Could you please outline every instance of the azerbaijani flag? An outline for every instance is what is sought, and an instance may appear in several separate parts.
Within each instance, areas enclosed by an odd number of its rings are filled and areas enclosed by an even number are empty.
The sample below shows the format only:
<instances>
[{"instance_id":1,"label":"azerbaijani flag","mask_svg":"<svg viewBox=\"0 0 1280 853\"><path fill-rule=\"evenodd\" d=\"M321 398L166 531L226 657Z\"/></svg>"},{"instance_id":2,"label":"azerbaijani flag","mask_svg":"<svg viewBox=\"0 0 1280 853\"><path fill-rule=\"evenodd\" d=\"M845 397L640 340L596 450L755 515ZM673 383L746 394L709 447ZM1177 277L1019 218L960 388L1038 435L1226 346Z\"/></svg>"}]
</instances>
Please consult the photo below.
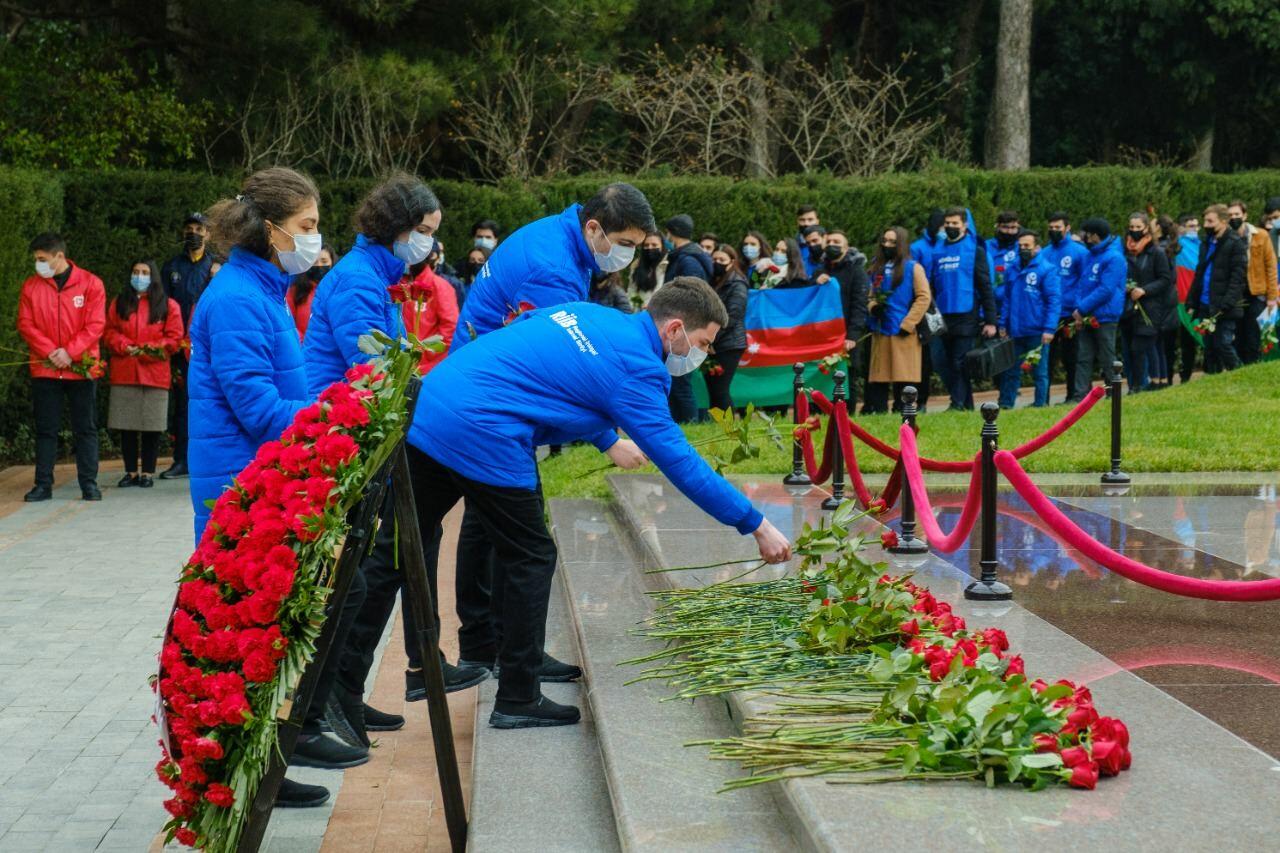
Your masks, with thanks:
<instances>
[{"instance_id":1,"label":"azerbaijani flag","mask_svg":"<svg viewBox=\"0 0 1280 853\"><path fill-rule=\"evenodd\" d=\"M805 384L830 392L831 379L817 371L818 361L843 349L845 330L839 283L834 278L825 284L794 288L754 290L749 292L745 320L747 346L731 386L731 394L736 408L753 402L756 406L787 406L793 403L793 366L797 361L806 363ZM703 381L694 381L699 407L705 408L708 402Z\"/></svg>"},{"instance_id":2,"label":"azerbaijani flag","mask_svg":"<svg viewBox=\"0 0 1280 853\"><path fill-rule=\"evenodd\" d=\"M1200 245L1200 237L1193 235L1182 235L1179 240L1179 251L1175 259L1175 281L1178 297L1177 312L1182 324L1197 343L1202 345L1201 336L1194 330L1194 322L1185 305L1197 265Z\"/></svg>"}]
</instances>

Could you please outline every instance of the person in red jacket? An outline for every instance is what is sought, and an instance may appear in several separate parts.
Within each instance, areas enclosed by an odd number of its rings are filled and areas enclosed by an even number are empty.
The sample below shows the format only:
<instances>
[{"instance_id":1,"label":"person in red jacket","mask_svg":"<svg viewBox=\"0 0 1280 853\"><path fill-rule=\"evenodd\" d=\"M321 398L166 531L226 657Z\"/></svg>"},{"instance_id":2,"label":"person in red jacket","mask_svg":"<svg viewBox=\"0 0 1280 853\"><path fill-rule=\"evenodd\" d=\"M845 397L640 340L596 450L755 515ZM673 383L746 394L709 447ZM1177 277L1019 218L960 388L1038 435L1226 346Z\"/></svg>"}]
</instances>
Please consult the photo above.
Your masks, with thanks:
<instances>
[{"instance_id":1,"label":"person in red jacket","mask_svg":"<svg viewBox=\"0 0 1280 853\"><path fill-rule=\"evenodd\" d=\"M55 233L44 233L30 243L36 274L23 281L16 326L29 348L36 445L35 486L23 497L28 503L52 498L53 472L64 399L69 404L79 483L84 500L99 501L102 496L97 484L98 462L95 381L100 374L99 345L105 326L105 292L100 278L67 260L65 241Z\"/></svg>"},{"instance_id":2,"label":"person in red jacket","mask_svg":"<svg viewBox=\"0 0 1280 853\"><path fill-rule=\"evenodd\" d=\"M164 283L155 262L138 262L133 265L129 284L111 304L108 310L104 341L111 355L108 428L120 431L125 474L118 487L151 487L156 469L157 453L160 435L166 428L171 376L170 359L178 351L184 332L179 303L165 295ZM139 452L141 456L141 475L139 471Z\"/></svg>"},{"instance_id":3,"label":"person in red jacket","mask_svg":"<svg viewBox=\"0 0 1280 853\"><path fill-rule=\"evenodd\" d=\"M316 289L323 278L338 260L330 246L324 246L315 264L305 273L295 276L286 294L286 303L298 331L300 340L304 339L311 314L311 307Z\"/></svg>"},{"instance_id":4,"label":"person in red jacket","mask_svg":"<svg viewBox=\"0 0 1280 853\"><path fill-rule=\"evenodd\" d=\"M411 279L404 279L412 298L404 302L402 306L405 329L423 339L438 335L442 338L444 350L438 353L424 352L420 360L419 371L425 375L446 356L457 326L459 311L456 293L452 285L438 274L424 261L420 267L415 267L409 272L417 274Z\"/></svg>"}]
</instances>

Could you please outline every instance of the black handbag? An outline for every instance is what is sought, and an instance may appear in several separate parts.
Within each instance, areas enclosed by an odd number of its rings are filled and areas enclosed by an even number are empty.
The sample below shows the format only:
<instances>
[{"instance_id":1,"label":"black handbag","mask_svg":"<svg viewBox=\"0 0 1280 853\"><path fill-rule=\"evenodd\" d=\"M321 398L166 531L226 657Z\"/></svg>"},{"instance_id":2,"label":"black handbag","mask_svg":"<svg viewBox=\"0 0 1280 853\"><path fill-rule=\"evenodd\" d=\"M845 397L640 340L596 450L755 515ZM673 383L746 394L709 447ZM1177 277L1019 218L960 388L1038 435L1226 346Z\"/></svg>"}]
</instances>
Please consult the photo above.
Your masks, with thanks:
<instances>
[{"instance_id":1,"label":"black handbag","mask_svg":"<svg viewBox=\"0 0 1280 853\"><path fill-rule=\"evenodd\" d=\"M974 349L965 354L964 361L964 368L967 376L972 380L992 379L1015 365L1019 359L1012 338L991 338L984 340Z\"/></svg>"}]
</instances>

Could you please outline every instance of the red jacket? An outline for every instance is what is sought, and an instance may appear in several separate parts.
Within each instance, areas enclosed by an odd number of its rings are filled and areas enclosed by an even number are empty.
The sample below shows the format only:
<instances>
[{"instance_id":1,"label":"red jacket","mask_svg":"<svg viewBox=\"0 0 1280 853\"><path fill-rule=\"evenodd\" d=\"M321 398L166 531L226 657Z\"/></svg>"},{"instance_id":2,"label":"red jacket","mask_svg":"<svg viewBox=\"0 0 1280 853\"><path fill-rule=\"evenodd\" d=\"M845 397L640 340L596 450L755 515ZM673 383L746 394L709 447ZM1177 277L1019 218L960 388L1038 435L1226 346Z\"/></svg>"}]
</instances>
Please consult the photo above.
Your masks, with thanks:
<instances>
[{"instance_id":1,"label":"red jacket","mask_svg":"<svg viewBox=\"0 0 1280 853\"><path fill-rule=\"evenodd\" d=\"M60 370L49 365L46 360L55 349L64 348L73 361L78 361L87 352L96 357L99 353L99 343L105 327L105 293L102 281L94 274L72 264L70 276L60 291L55 281L35 275L28 278L22 286L16 327L28 346L31 359L30 372L33 377L74 380L85 378L69 370Z\"/></svg>"},{"instance_id":2,"label":"red jacket","mask_svg":"<svg viewBox=\"0 0 1280 853\"><path fill-rule=\"evenodd\" d=\"M126 319L122 319L117 312L117 302L113 300L108 310L104 340L111 355L110 368L110 385L137 385L168 389L171 381L170 356L177 352L184 333L179 303L169 298L166 320L151 324L149 300L146 295L142 295L134 312ZM143 345L161 347L166 352L166 357L156 358L145 355L130 355L129 348Z\"/></svg>"},{"instance_id":3,"label":"red jacket","mask_svg":"<svg viewBox=\"0 0 1280 853\"><path fill-rule=\"evenodd\" d=\"M441 353L424 352L419 367L421 374L427 374L447 353L456 329L459 313L456 294L451 284L428 268L424 269L414 281L432 294L425 302L405 302L402 307L404 324L407 331L423 339L436 335L441 335L445 349Z\"/></svg>"},{"instance_id":4,"label":"red jacket","mask_svg":"<svg viewBox=\"0 0 1280 853\"><path fill-rule=\"evenodd\" d=\"M286 295L286 303L298 331L300 340L304 339L311 315L312 304L316 291L316 285L312 284L310 290L300 304L296 300L297 283L290 285Z\"/></svg>"}]
</instances>

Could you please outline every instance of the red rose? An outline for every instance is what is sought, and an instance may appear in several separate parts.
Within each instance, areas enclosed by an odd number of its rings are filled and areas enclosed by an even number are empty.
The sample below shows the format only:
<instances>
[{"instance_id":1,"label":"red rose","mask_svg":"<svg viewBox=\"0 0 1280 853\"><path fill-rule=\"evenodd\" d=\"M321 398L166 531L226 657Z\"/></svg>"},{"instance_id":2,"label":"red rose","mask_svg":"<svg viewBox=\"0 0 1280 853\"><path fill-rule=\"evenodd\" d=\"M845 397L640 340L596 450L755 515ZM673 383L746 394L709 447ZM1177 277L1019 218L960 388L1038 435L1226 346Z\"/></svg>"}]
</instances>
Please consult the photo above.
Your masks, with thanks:
<instances>
[{"instance_id":1,"label":"red rose","mask_svg":"<svg viewBox=\"0 0 1280 853\"><path fill-rule=\"evenodd\" d=\"M1093 790L1097 783L1099 774L1097 766L1091 762L1077 765L1073 767L1069 782L1070 786L1089 790Z\"/></svg>"},{"instance_id":2,"label":"red rose","mask_svg":"<svg viewBox=\"0 0 1280 853\"><path fill-rule=\"evenodd\" d=\"M832 602L830 598L824 598L821 603L823 607L830 607Z\"/></svg>"},{"instance_id":3,"label":"red rose","mask_svg":"<svg viewBox=\"0 0 1280 853\"><path fill-rule=\"evenodd\" d=\"M1084 764L1090 764L1091 760L1087 751L1082 747L1077 746L1064 749L1060 753L1065 766L1072 768Z\"/></svg>"},{"instance_id":4,"label":"red rose","mask_svg":"<svg viewBox=\"0 0 1280 853\"><path fill-rule=\"evenodd\" d=\"M1025 676L1025 671L1024 662L1020 655L1013 655L1007 659L1007 664L1005 672L1005 678L1015 675L1020 675Z\"/></svg>"},{"instance_id":5,"label":"red rose","mask_svg":"<svg viewBox=\"0 0 1280 853\"><path fill-rule=\"evenodd\" d=\"M929 664L929 670L930 678L934 681L940 681L945 678L950 671L951 665L951 658L939 658Z\"/></svg>"},{"instance_id":6,"label":"red rose","mask_svg":"<svg viewBox=\"0 0 1280 853\"><path fill-rule=\"evenodd\" d=\"M1091 704L1081 704L1069 713L1067 719L1067 728L1076 731L1082 731L1088 728L1092 723L1098 719L1097 713Z\"/></svg>"},{"instance_id":7,"label":"red rose","mask_svg":"<svg viewBox=\"0 0 1280 853\"><path fill-rule=\"evenodd\" d=\"M911 637L916 636L920 633L920 627L917 619L901 622L898 628L899 632L905 636Z\"/></svg>"},{"instance_id":8,"label":"red rose","mask_svg":"<svg viewBox=\"0 0 1280 853\"><path fill-rule=\"evenodd\" d=\"M1033 736L1033 742L1036 753L1051 752L1057 752L1059 748L1058 740L1055 736L1043 733Z\"/></svg>"},{"instance_id":9,"label":"red rose","mask_svg":"<svg viewBox=\"0 0 1280 853\"><path fill-rule=\"evenodd\" d=\"M196 833L187 827L177 827L174 831L174 837L177 841L186 846L193 847L197 846L198 837Z\"/></svg>"},{"instance_id":10,"label":"red rose","mask_svg":"<svg viewBox=\"0 0 1280 853\"><path fill-rule=\"evenodd\" d=\"M1037 693L1043 692L1049 686L1042 678L1038 678L1031 682L1030 687Z\"/></svg>"},{"instance_id":11,"label":"red rose","mask_svg":"<svg viewBox=\"0 0 1280 853\"><path fill-rule=\"evenodd\" d=\"M984 643L994 649L1004 651L1009 649L1009 644L1006 633L1000 629L991 627L983 630L981 633Z\"/></svg>"},{"instance_id":12,"label":"red rose","mask_svg":"<svg viewBox=\"0 0 1280 853\"><path fill-rule=\"evenodd\" d=\"M216 806L224 808L228 808L235 803L234 793L230 787L220 783L211 783L205 791L204 797L207 801Z\"/></svg>"},{"instance_id":13,"label":"red rose","mask_svg":"<svg viewBox=\"0 0 1280 853\"><path fill-rule=\"evenodd\" d=\"M1123 768L1122 763L1124 749L1117 742L1110 740L1094 740L1091 746L1091 753L1093 758L1097 763L1102 774L1108 776L1117 776Z\"/></svg>"},{"instance_id":14,"label":"red rose","mask_svg":"<svg viewBox=\"0 0 1280 853\"><path fill-rule=\"evenodd\" d=\"M1030 362L1024 361L1021 364L1021 370L1024 372L1031 372L1033 366Z\"/></svg>"},{"instance_id":15,"label":"red rose","mask_svg":"<svg viewBox=\"0 0 1280 853\"><path fill-rule=\"evenodd\" d=\"M829 369L826 364L820 364L818 367L819 372L825 375L829 373Z\"/></svg>"},{"instance_id":16,"label":"red rose","mask_svg":"<svg viewBox=\"0 0 1280 853\"><path fill-rule=\"evenodd\" d=\"M883 532L880 537L882 548L887 550L899 546L899 538L896 532L890 529Z\"/></svg>"},{"instance_id":17,"label":"red rose","mask_svg":"<svg viewBox=\"0 0 1280 853\"><path fill-rule=\"evenodd\" d=\"M1091 726L1091 733L1094 739L1114 740L1119 746L1127 748L1129 741L1129 734L1126 726L1119 719L1108 717L1101 717Z\"/></svg>"}]
</instances>

